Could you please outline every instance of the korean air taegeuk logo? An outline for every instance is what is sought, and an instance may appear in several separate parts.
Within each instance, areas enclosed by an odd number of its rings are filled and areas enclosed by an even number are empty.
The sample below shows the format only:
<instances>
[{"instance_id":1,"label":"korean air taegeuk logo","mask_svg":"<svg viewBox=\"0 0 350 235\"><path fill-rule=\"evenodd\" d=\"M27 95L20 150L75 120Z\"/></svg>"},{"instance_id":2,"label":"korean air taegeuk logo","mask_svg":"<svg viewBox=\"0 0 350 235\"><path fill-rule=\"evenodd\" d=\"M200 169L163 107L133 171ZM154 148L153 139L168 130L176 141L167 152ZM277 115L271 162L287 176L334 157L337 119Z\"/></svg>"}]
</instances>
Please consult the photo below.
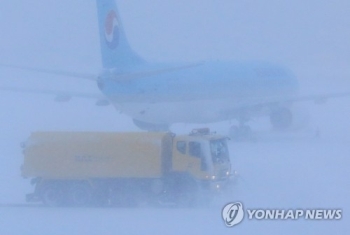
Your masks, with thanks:
<instances>
[{"instance_id":1,"label":"korean air taegeuk logo","mask_svg":"<svg viewBox=\"0 0 350 235\"><path fill-rule=\"evenodd\" d=\"M105 25L105 37L107 45L109 48L114 49L118 46L119 42L120 31L119 28L120 27L119 24L117 17L117 15L115 11L111 10L108 14L106 18Z\"/></svg>"}]
</instances>

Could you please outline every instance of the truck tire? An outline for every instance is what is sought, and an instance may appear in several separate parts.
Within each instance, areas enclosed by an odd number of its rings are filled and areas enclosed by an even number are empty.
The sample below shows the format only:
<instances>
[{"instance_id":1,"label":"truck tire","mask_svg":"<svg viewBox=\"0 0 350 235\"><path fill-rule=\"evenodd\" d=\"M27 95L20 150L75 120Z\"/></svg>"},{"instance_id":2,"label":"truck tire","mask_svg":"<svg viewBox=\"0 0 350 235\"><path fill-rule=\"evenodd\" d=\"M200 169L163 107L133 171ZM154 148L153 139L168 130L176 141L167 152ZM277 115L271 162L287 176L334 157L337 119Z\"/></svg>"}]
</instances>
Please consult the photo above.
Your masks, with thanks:
<instances>
[{"instance_id":1,"label":"truck tire","mask_svg":"<svg viewBox=\"0 0 350 235\"><path fill-rule=\"evenodd\" d=\"M154 179L153 181L152 179L151 186L151 191L153 195L157 195L161 194L164 190L164 182L160 179Z\"/></svg>"},{"instance_id":2,"label":"truck tire","mask_svg":"<svg viewBox=\"0 0 350 235\"><path fill-rule=\"evenodd\" d=\"M95 191L94 189L94 194L92 195L91 204L92 206L103 207L109 206L109 195L108 191L103 189L100 192L99 190L101 189L96 189Z\"/></svg>"},{"instance_id":3,"label":"truck tire","mask_svg":"<svg viewBox=\"0 0 350 235\"><path fill-rule=\"evenodd\" d=\"M176 202L179 207L191 207L196 206L197 202L198 185L196 181L190 178L185 178L181 180L178 189L179 190L177 193L177 202Z\"/></svg>"},{"instance_id":4,"label":"truck tire","mask_svg":"<svg viewBox=\"0 0 350 235\"><path fill-rule=\"evenodd\" d=\"M63 201L63 194L62 189L60 186L60 185L52 183L47 183L42 187L40 196L44 204L48 206L53 207L62 205Z\"/></svg>"},{"instance_id":5,"label":"truck tire","mask_svg":"<svg viewBox=\"0 0 350 235\"><path fill-rule=\"evenodd\" d=\"M166 198L167 196L169 202L172 200L175 205L179 207L191 207L196 205L197 193L198 195L199 188L198 184L190 175L184 174L172 174L172 175L168 177L167 181Z\"/></svg>"},{"instance_id":6,"label":"truck tire","mask_svg":"<svg viewBox=\"0 0 350 235\"><path fill-rule=\"evenodd\" d=\"M91 187L87 184L83 183L78 183L76 184L72 184L69 190L69 200L70 202L73 206L82 207L90 205L92 200L92 191Z\"/></svg>"},{"instance_id":7,"label":"truck tire","mask_svg":"<svg viewBox=\"0 0 350 235\"><path fill-rule=\"evenodd\" d=\"M137 206L137 201L135 197L135 195L126 189L115 188L111 190L110 200L111 206L116 207L133 207Z\"/></svg>"}]
</instances>

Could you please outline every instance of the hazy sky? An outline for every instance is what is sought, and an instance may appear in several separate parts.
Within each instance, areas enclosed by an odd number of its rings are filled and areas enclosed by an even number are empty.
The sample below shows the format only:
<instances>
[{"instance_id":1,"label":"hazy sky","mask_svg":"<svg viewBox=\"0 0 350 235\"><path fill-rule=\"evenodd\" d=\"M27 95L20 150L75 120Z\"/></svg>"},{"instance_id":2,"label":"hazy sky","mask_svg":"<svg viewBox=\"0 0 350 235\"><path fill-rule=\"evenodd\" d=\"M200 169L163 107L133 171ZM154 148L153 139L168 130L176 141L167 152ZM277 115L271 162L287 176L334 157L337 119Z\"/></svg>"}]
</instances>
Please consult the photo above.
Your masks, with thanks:
<instances>
[{"instance_id":1,"label":"hazy sky","mask_svg":"<svg viewBox=\"0 0 350 235\"><path fill-rule=\"evenodd\" d=\"M128 37L133 48L144 57L151 60L182 61L192 61L212 59L255 60L266 60L283 64L294 70L301 80L312 79L330 79L340 81L350 74L348 62L350 58L349 37L350 15L350 2L345 0L328 1L324 0L290 1L267 0L263 1L245 0L171 0L163 1L159 0L137 1L118 1L119 9ZM98 71L100 67L99 45L98 40L95 0L36 0L30 1L14 0L1 2L0 28L1 32L0 45L1 56L0 60L11 63L78 70Z\"/></svg>"}]
</instances>

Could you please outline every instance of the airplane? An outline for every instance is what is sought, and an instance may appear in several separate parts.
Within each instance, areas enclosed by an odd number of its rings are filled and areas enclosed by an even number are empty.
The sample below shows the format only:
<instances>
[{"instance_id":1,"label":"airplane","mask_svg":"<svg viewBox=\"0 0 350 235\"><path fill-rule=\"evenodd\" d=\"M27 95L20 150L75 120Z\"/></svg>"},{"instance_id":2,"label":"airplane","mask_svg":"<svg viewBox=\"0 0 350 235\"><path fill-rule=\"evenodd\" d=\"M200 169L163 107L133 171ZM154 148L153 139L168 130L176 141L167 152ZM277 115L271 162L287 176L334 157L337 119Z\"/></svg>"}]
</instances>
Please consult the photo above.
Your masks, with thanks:
<instances>
[{"instance_id":1,"label":"airplane","mask_svg":"<svg viewBox=\"0 0 350 235\"><path fill-rule=\"evenodd\" d=\"M10 67L93 80L104 96L81 93L71 93L59 91L35 90L18 89L10 87L1 87L2 90L51 94L57 94L56 101L65 101L73 97L93 98L98 100L96 104L101 106L111 104L117 109L131 117L135 125L143 130L161 131L168 130L171 125L177 123L210 123L228 120L238 120L239 125L231 127L230 132L232 136L248 135L251 131L246 123L253 118L268 116L273 128L280 130L291 128L296 122L295 106L299 103L305 101L314 101L320 103L329 98L348 96L350 92L304 96L299 95L299 85L297 79L291 70L282 66L262 61L214 61L191 63L168 64L164 63L149 63L132 50L127 39L115 0L96 0L98 17L100 44L103 69L98 75L73 73L70 72L28 68L19 66L1 65Z\"/></svg>"}]
</instances>

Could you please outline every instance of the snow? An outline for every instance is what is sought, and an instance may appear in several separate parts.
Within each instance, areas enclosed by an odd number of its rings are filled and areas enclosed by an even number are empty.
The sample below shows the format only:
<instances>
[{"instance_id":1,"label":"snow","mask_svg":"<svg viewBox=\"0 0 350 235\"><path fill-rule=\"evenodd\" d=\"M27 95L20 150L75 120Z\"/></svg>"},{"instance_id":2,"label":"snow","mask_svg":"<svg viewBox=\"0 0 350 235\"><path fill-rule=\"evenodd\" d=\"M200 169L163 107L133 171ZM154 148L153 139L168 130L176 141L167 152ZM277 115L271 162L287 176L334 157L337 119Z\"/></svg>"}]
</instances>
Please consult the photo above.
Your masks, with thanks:
<instances>
[{"instance_id":1,"label":"snow","mask_svg":"<svg viewBox=\"0 0 350 235\"><path fill-rule=\"evenodd\" d=\"M20 143L28 138L32 131L137 131L130 118L115 111L113 107L97 108L91 100L74 99L68 103L53 103L54 97L2 92L0 103L0 234L179 234L345 234L350 231L347 213L350 209L349 194L350 125L349 98L334 99L321 106L307 104L311 116L309 129L296 133L271 133L267 120L252 121L251 126L256 132L256 141L250 142L230 143L232 163L241 176L238 184L230 195L221 196L208 208L185 209L169 208L50 208L26 205L23 196L33 190L28 180L20 177L22 158ZM130 43L143 57L158 61L194 61L210 59L263 60L280 63L290 68L299 78L303 94L310 94L349 90L349 63L349 1L272 1L215 1L199 0L135 1L118 1ZM72 1L40 0L26 1L1 1L0 28L0 62L34 67L93 73L100 69L99 45L94 1L78 0ZM247 208L289 209L338 208L343 210L344 217L339 221L266 221L246 220L232 228L226 228L221 218L221 211L225 204L239 200ZM97 92L96 84L74 79L0 68L1 86L15 86L27 88L69 90L83 92ZM197 125L175 124L171 130L181 133L188 132ZM230 122L209 125L210 129L225 133Z\"/></svg>"}]
</instances>

